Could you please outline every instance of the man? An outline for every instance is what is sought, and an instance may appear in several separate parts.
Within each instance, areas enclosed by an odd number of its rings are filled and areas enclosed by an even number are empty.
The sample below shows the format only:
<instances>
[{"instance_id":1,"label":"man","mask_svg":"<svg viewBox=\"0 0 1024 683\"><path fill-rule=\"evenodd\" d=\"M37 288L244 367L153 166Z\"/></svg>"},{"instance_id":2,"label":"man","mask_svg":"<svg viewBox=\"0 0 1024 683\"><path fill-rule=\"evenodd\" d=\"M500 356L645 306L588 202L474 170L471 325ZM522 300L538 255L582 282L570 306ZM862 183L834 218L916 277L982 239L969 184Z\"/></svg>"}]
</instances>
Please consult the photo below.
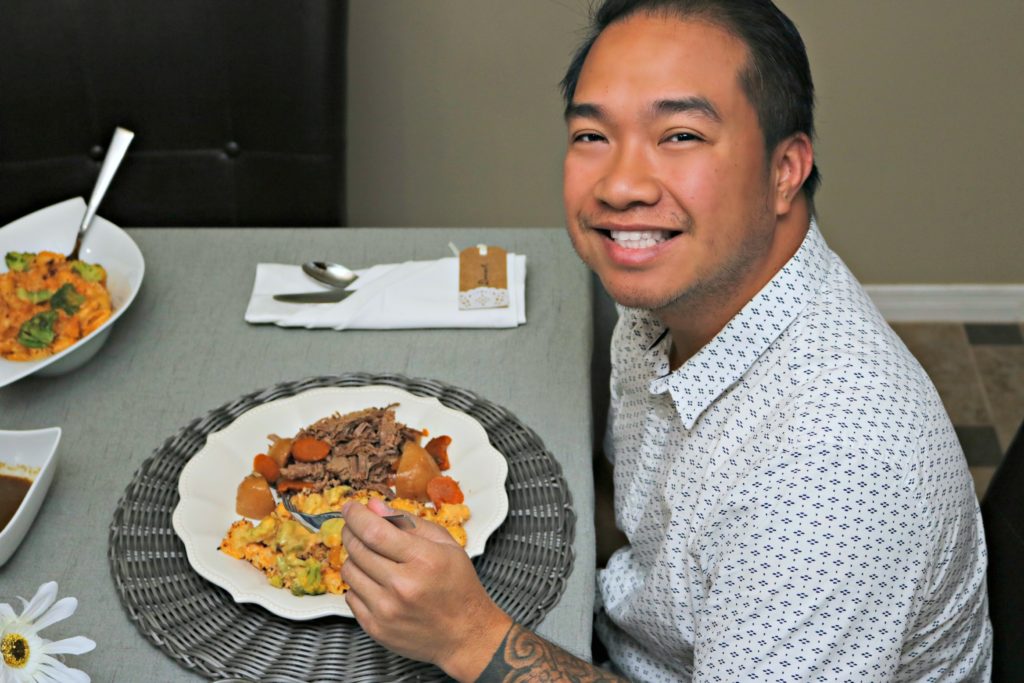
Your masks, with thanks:
<instances>
[{"instance_id":1,"label":"man","mask_svg":"<svg viewBox=\"0 0 1024 683\"><path fill-rule=\"evenodd\" d=\"M978 508L957 438L931 384L836 255L828 249L814 221L813 88L803 44L793 24L768 0L607 0L596 14L593 38L583 45L564 80L569 141L563 176L568 229L575 248L621 307L613 340L609 452L615 463L616 521L629 540L599 575L597 630L617 671L633 680L795 681L988 680L991 643L985 587L985 549ZM376 518L384 507L347 509L345 572L353 612L372 637L403 654L436 663L458 680L613 680L613 673L587 665L515 624L488 599L461 551L438 529L424 526L413 539Z\"/></svg>"}]
</instances>

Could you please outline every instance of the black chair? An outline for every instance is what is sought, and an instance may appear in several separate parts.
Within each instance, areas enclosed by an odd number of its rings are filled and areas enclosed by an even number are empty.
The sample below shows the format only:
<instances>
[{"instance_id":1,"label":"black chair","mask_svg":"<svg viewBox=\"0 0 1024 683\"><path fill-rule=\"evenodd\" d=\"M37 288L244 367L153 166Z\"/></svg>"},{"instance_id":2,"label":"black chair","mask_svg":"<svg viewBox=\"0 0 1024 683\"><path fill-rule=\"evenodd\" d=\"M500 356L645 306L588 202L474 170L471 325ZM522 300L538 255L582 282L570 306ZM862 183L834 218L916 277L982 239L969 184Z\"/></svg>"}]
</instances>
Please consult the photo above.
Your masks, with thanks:
<instances>
[{"instance_id":1,"label":"black chair","mask_svg":"<svg viewBox=\"0 0 1024 683\"><path fill-rule=\"evenodd\" d=\"M54 202L78 195L88 198L113 129L119 124L136 132L136 137L101 209L102 215L124 226L311 226L344 224L344 151L347 2L341 0L112 0L5 0L0 6L0 224Z\"/></svg>"},{"instance_id":2,"label":"black chair","mask_svg":"<svg viewBox=\"0 0 1024 683\"><path fill-rule=\"evenodd\" d=\"M989 557L988 578L989 607L993 630L993 682L1024 680L1024 554L1024 424L1023 422L989 485L981 506Z\"/></svg>"}]
</instances>

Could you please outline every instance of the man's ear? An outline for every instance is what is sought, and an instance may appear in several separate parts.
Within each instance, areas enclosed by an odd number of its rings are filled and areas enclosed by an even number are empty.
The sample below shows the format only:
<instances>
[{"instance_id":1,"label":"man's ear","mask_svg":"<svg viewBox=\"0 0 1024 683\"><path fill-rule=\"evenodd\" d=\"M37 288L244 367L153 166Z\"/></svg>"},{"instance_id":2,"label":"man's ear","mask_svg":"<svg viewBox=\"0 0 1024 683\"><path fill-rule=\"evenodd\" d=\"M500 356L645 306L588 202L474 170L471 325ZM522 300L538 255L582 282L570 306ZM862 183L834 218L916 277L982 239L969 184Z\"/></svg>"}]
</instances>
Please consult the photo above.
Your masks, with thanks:
<instances>
[{"instance_id":1,"label":"man's ear","mask_svg":"<svg viewBox=\"0 0 1024 683\"><path fill-rule=\"evenodd\" d=\"M814 161L813 143L805 133L800 132L792 135L779 143L773 154L772 171L775 213L780 216L787 214L800 194L800 189L811 172Z\"/></svg>"}]
</instances>

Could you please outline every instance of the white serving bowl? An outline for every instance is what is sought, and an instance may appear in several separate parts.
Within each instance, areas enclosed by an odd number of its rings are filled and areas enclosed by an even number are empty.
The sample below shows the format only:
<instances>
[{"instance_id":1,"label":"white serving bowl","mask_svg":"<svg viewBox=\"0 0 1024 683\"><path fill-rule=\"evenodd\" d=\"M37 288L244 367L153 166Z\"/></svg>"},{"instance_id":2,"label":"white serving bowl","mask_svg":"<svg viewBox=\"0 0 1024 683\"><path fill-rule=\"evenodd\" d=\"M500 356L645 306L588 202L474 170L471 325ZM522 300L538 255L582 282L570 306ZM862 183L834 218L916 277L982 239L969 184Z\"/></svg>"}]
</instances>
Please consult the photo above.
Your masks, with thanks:
<instances>
[{"instance_id":1,"label":"white serving bowl","mask_svg":"<svg viewBox=\"0 0 1024 683\"><path fill-rule=\"evenodd\" d=\"M0 431L0 474L27 478L33 482L13 517L0 532L0 566L4 565L24 539L49 489L57 464L57 447L61 434L59 426L45 429L22 431Z\"/></svg>"},{"instance_id":2,"label":"white serving bowl","mask_svg":"<svg viewBox=\"0 0 1024 683\"><path fill-rule=\"evenodd\" d=\"M107 286L113 306L112 316L84 339L61 352L40 360L23 362L0 359L0 388L31 374L43 376L59 375L76 369L91 359L105 342L114 323L134 300L141 286L145 268L143 256L137 245L124 230L97 215L85 237L80 252L81 260L102 265L107 270ZM34 252L45 250L68 254L73 249L78 228L86 207L85 201L78 197L41 209L0 228L0 274L8 271L2 257L9 251Z\"/></svg>"}]
</instances>

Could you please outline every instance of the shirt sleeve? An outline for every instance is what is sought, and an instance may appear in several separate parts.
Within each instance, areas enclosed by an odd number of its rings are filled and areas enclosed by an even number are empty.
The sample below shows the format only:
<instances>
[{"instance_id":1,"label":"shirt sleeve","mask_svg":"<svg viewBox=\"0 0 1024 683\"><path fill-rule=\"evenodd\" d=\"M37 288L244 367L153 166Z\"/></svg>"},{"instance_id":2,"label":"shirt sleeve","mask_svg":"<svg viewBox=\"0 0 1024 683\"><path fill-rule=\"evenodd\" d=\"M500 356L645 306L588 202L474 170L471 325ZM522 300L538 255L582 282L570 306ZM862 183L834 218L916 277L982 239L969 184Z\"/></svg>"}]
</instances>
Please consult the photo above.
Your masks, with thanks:
<instances>
[{"instance_id":1,"label":"shirt sleeve","mask_svg":"<svg viewBox=\"0 0 1024 683\"><path fill-rule=\"evenodd\" d=\"M889 681L898 669L904 639L928 581L933 533L904 472L890 463L866 455L839 451L832 445L819 445L755 466L723 504L710 523L699 550L706 594L705 608L695 615L694 681Z\"/></svg>"}]
</instances>

